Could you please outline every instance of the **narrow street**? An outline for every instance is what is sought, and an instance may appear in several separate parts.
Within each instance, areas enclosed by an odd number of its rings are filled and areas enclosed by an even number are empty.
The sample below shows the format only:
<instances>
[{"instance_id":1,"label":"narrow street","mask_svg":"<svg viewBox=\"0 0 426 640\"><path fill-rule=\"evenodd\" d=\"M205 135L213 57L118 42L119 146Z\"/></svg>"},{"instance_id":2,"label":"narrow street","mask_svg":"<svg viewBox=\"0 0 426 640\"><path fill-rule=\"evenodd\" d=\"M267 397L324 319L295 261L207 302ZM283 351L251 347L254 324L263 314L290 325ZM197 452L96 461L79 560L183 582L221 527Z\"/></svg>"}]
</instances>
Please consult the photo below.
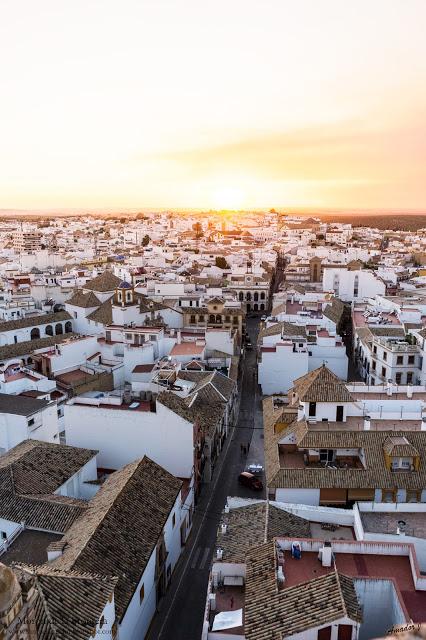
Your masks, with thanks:
<instances>
[{"instance_id":1,"label":"narrow street","mask_svg":"<svg viewBox=\"0 0 426 640\"><path fill-rule=\"evenodd\" d=\"M229 436L216 466L212 482L208 485L203 486L202 494L195 510L193 530L173 575L169 589L159 605L159 611L153 622L148 636L148 640L200 640L202 628L209 572L214 551L218 524L227 496L256 497L264 497L265 493L259 494L238 484L238 476L248 463L259 462L264 466L263 449L263 427L261 403L256 382L256 348L259 318L247 318L247 328L254 350L246 352L240 392L241 396L240 410L238 422ZM241 445L250 443L248 455L241 455Z\"/></svg>"}]
</instances>

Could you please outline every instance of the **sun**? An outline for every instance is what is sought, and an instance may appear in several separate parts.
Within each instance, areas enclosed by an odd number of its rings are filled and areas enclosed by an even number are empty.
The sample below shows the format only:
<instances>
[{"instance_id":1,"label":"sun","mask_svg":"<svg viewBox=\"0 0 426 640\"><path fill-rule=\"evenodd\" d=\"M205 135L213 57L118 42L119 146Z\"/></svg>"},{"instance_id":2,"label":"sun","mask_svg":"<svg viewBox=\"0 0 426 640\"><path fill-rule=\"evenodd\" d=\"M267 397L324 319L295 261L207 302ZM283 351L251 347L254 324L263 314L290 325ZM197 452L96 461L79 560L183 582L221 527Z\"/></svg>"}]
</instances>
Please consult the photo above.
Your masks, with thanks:
<instances>
[{"instance_id":1,"label":"sun","mask_svg":"<svg viewBox=\"0 0 426 640\"><path fill-rule=\"evenodd\" d=\"M217 210L239 210L243 208L244 200L244 193L240 188L227 186L216 188L213 194L213 207Z\"/></svg>"}]
</instances>

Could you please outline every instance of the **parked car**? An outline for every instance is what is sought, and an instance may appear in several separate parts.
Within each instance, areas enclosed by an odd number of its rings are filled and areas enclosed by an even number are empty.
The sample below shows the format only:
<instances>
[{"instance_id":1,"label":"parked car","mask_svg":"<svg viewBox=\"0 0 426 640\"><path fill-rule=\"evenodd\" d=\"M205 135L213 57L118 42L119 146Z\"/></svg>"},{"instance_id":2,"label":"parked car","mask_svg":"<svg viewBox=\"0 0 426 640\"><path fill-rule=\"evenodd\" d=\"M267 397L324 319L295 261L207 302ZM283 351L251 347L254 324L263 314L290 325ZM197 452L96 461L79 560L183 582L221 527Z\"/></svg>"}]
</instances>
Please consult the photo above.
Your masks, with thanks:
<instances>
[{"instance_id":1,"label":"parked car","mask_svg":"<svg viewBox=\"0 0 426 640\"><path fill-rule=\"evenodd\" d=\"M258 475L262 473L263 473L263 466L259 463L252 463L247 466L246 471L254 475Z\"/></svg>"},{"instance_id":2,"label":"parked car","mask_svg":"<svg viewBox=\"0 0 426 640\"><path fill-rule=\"evenodd\" d=\"M266 315L262 315L261 317L261 321L263 322L266 321L267 317Z\"/></svg>"},{"instance_id":3,"label":"parked car","mask_svg":"<svg viewBox=\"0 0 426 640\"><path fill-rule=\"evenodd\" d=\"M245 471L240 474L238 478L238 482L242 485L257 491L261 491L263 488L263 484L261 480L251 473Z\"/></svg>"},{"instance_id":4,"label":"parked car","mask_svg":"<svg viewBox=\"0 0 426 640\"><path fill-rule=\"evenodd\" d=\"M246 345L246 349L249 351L253 350L253 346L252 346L251 342L247 342Z\"/></svg>"}]
</instances>

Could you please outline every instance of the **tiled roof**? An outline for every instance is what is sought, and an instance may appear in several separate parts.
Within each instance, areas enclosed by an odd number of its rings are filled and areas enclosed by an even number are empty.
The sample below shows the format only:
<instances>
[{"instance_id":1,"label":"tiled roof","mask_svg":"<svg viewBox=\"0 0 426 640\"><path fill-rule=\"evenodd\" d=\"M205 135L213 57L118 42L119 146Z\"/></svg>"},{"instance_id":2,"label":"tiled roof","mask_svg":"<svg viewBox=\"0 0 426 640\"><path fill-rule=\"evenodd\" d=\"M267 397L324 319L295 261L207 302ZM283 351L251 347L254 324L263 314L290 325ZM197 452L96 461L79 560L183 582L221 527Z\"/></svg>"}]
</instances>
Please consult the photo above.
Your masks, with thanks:
<instances>
[{"instance_id":1,"label":"tiled roof","mask_svg":"<svg viewBox=\"0 0 426 640\"><path fill-rule=\"evenodd\" d=\"M88 308L99 307L101 303L94 293L91 291L84 293L80 290L77 290L72 296L71 298L66 301L66 304L82 308Z\"/></svg>"},{"instance_id":2,"label":"tiled roof","mask_svg":"<svg viewBox=\"0 0 426 640\"><path fill-rule=\"evenodd\" d=\"M111 600L117 582L117 578L71 571L63 572L49 565L37 566L18 564L13 567L16 574L22 579L33 581L37 596L33 602L33 609L29 617L34 621L38 640L87 640L92 636L107 603Z\"/></svg>"},{"instance_id":3,"label":"tiled roof","mask_svg":"<svg viewBox=\"0 0 426 640\"><path fill-rule=\"evenodd\" d=\"M139 309L141 314L146 313L165 310L165 309L170 308L165 305L161 303L155 301L144 295L140 296Z\"/></svg>"},{"instance_id":4,"label":"tiled roof","mask_svg":"<svg viewBox=\"0 0 426 640\"><path fill-rule=\"evenodd\" d=\"M265 422L265 452L273 450L275 458L265 455L268 486L272 488L337 488L360 489L397 489L422 490L426 488L426 432L419 431L401 432L369 431L343 431L309 429L307 422L294 422L285 431L278 435L274 433L270 423ZM344 468L333 468L313 467L295 468L279 467L278 440L294 433L298 449L359 449L363 451L365 466ZM389 447L389 438L396 439L401 448L397 450L408 456L420 455L419 469L411 472L386 469L385 448Z\"/></svg>"},{"instance_id":5,"label":"tiled roof","mask_svg":"<svg viewBox=\"0 0 426 640\"><path fill-rule=\"evenodd\" d=\"M121 282L121 279L116 276L110 271L105 271L93 279L89 281L84 284L83 289L103 293L107 292L111 292L115 290Z\"/></svg>"},{"instance_id":6,"label":"tiled roof","mask_svg":"<svg viewBox=\"0 0 426 640\"><path fill-rule=\"evenodd\" d=\"M258 503L246 505L230 509L228 513L222 512L221 523L227 523L226 533L222 535L220 527L217 538L216 545L222 549L224 562L244 563L247 551L252 547L258 545L277 536L294 536L304 538L311 538L309 521L264 501Z\"/></svg>"},{"instance_id":7,"label":"tiled roof","mask_svg":"<svg viewBox=\"0 0 426 640\"><path fill-rule=\"evenodd\" d=\"M259 332L258 341L260 344L263 338L268 336L281 335L285 337L288 336L306 337L306 329L304 326L300 326L284 321L270 326L266 328Z\"/></svg>"},{"instance_id":8,"label":"tiled roof","mask_svg":"<svg viewBox=\"0 0 426 640\"><path fill-rule=\"evenodd\" d=\"M216 393L214 399L209 396L208 389L196 394L183 398L170 391L160 393L156 400L184 419L193 424L197 422L205 434L211 436L215 433L217 425L223 417L225 410L225 405L223 401L219 400Z\"/></svg>"},{"instance_id":9,"label":"tiled roof","mask_svg":"<svg viewBox=\"0 0 426 640\"><path fill-rule=\"evenodd\" d=\"M408 441L406 437L390 436L385 440L383 447L384 451L390 456L395 457L415 457L419 455L418 450Z\"/></svg>"},{"instance_id":10,"label":"tiled roof","mask_svg":"<svg viewBox=\"0 0 426 640\"><path fill-rule=\"evenodd\" d=\"M403 327L398 327L392 326L394 327L369 327L370 331L374 336L395 337L405 337L405 332Z\"/></svg>"},{"instance_id":11,"label":"tiled roof","mask_svg":"<svg viewBox=\"0 0 426 640\"><path fill-rule=\"evenodd\" d=\"M0 414L10 414L24 416L29 416L45 408L49 403L49 401L45 399L39 399L26 396L0 393Z\"/></svg>"},{"instance_id":12,"label":"tiled roof","mask_svg":"<svg viewBox=\"0 0 426 640\"><path fill-rule=\"evenodd\" d=\"M53 566L66 570L74 570L119 577L115 592L116 611L118 619L122 618L161 535L165 524L181 489L182 483L149 458L145 457L126 466L109 477L91 501L84 515L75 522L63 538L67 545L62 556L53 562Z\"/></svg>"},{"instance_id":13,"label":"tiled roof","mask_svg":"<svg viewBox=\"0 0 426 640\"><path fill-rule=\"evenodd\" d=\"M69 320L72 318L67 311L61 311L56 313L52 313L30 317L25 317L20 319L12 320L0 323L0 333L23 328L36 327L58 322Z\"/></svg>"},{"instance_id":14,"label":"tiled roof","mask_svg":"<svg viewBox=\"0 0 426 640\"><path fill-rule=\"evenodd\" d=\"M159 395L158 401L185 419L192 423L198 422L206 435L212 437L216 430L217 425L224 416L227 404L235 387L235 381L217 371L212 372L200 371L186 371L179 371L178 378L192 381L196 383L189 395L183 398L171 392L165 392Z\"/></svg>"},{"instance_id":15,"label":"tiled roof","mask_svg":"<svg viewBox=\"0 0 426 640\"><path fill-rule=\"evenodd\" d=\"M295 392L301 402L354 402L354 399L343 382L332 372L324 365L297 379L293 383Z\"/></svg>"},{"instance_id":16,"label":"tiled roof","mask_svg":"<svg viewBox=\"0 0 426 640\"><path fill-rule=\"evenodd\" d=\"M235 382L220 372L216 370L212 372L199 371L180 371L177 377L186 380L191 381L196 383L196 386L191 390L190 394L193 395L203 389L208 389L213 393L213 397L225 402L229 400L235 388Z\"/></svg>"},{"instance_id":17,"label":"tiled roof","mask_svg":"<svg viewBox=\"0 0 426 640\"><path fill-rule=\"evenodd\" d=\"M25 440L0 458L0 517L13 522L25 522L26 526L51 531L63 533L86 508L86 502L53 493L95 455L95 451L31 440Z\"/></svg>"},{"instance_id":18,"label":"tiled roof","mask_svg":"<svg viewBox=\"0 0 426 640\"><path fill-rule=\"evenodd\" d=\"M362 612L356 595L353 579L334 571L304 583L278 590L275 569L276 568L274 542L268 542L250 550L247 555L244 632L247 640L280 640L338 620L344 617L348 617L355 622L362 623Z\"/></svg>"},{"instance_id":19,"label":"tiled roof","mask_svg":"<svg viewBox=\"0 0 426 640\"><path fill-rule=\"evenodd\" d=\"M30 439L22 442L6 453L0 459L0 468L4 468L10 465L13 477L14 489L16 493L30 495L53 493L97 454L97 451L83 448L79 448L66 445L53 444Z\"/></svg>"},{"instance_id":20,"label":"tiled roof","mask_svg":"<svg viewBox=\"0 0 426 640\"><path fill-rule=\"evenodd\" d=\"M345 304L338 298L333 298L331 302L323 311L323 315L329 319L337 325L338 325L342 318L345 310Z\"/></svg>"},{"instance_id":21,"label":"tiled roof","mask_svg":"<svg viewBox=\"0 0 426 640\"><path fill-rule=\"evenodd\" d=\"M39 349L42 349L62 342L70 339L70 337L78 335L74 333L66 333L53 336L49 336L34 340L19 342L15 344L5 345L0 347L0 361L16 357L28 355Z\"/></svg>"},{"instance_id":22,"label":"tiled roof","mask_svg":"<svg viewBox=\"0 0 426 640\"><path fill-rule=\"evenodd\" d=\"M100 305L97 309L90 313L87 317L91 321L100 323L106 326L107 325L112 324L113 317L112 316L112 306L111 299L108 299Z\"/></svg>"}]
</instances>

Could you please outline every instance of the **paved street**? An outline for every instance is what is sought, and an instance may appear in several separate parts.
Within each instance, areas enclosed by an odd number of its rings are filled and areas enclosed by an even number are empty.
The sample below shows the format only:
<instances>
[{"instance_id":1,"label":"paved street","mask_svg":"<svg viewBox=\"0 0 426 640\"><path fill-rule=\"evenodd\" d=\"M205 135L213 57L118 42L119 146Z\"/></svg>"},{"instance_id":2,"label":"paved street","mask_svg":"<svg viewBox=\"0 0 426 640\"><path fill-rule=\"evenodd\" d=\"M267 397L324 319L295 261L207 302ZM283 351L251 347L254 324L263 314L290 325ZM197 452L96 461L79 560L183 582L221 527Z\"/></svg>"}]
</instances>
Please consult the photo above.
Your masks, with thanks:
<instances>
[{"instance_id":1,"label":"paved street","mask_svg":"<svg viewBox=\"0 0 426 640\"><path fill-rule=\"evenodd\" d=\"M238 475L249 462L260 462L263 466L263 439L261 403L255 378L256 345L259 320L255 318L248 318L247 327L254 349L246 353L243 371L239 420L233 431L229 436L216 467L212 482L204 487L194 515L194 526L185 550L174 572L169 590L160 603L159 611L150 629L149 640L200 640L210 566L213 554L218 524L227 496L259 497L259 494L240 486L237 481ZM241 454L241 445L251 444L247 457Z\"/></svg>"}]
</instances>

